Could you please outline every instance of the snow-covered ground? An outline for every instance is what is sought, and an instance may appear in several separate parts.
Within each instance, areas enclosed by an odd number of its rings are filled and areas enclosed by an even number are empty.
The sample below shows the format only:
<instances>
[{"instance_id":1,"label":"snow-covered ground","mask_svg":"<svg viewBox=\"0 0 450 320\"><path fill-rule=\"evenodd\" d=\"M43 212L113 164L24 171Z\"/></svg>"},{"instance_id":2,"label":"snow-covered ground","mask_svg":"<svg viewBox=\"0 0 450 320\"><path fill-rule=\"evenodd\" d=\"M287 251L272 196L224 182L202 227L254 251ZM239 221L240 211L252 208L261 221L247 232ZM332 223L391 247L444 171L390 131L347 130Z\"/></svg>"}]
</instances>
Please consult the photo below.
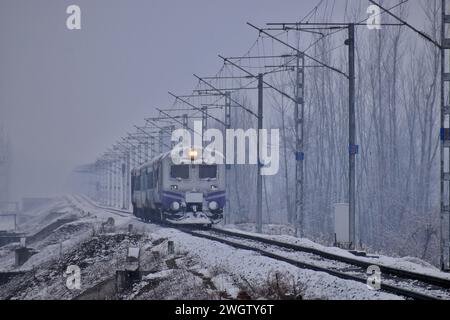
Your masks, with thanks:
<instances>
[{"instance_id":1,"label":"snow-covered ground","mask_svg":"<svg viewBox=\"0 0 450 320\"><path fill-rule=\"evenodd\" d=\"M370 254L366 257L360 256L356 256L346 250L335 247L329 247L318 244L307 239L300 239L290 235L281 235L277 232L282 227L274 226L267 231L272 232L277 229L276 234L257 234L247 230L253 230L252 226L248 224L243 225L230 225L224 226L224 229L228 229L235 232L239 232L245 234L255 235L266 238L288 243L296 244L305 247L319 250L328 253L340 256L347 257L358 260L371 263L382 266L388 266L394 268L410 271L417 273L439 277L445 279L450 279L450 274L443 272L434 266L423 260L413 257L409 257L395 258L378 254L374 255Z\"/></svg>"},{"instance_id":2,"label":"snow-covered ground","mask_svg":"<svg viewBox=\"0 0 450 320\"><path fill-rule=\"evenodd\" d=\"M217 242L192 236L179 230L141 222L131 215L119 214L104 208L99 208L80 197L70 196L56 200L45 208L27 214L27 219L21 219L19 228L29 234L36 234L59 219L68 218L72 220L43 235L28 245L40 251L19 268L14 267L14 255L12 251L19 244L11 244L0 249L0 271L30 271L0 286L0 299L117 299L222 299L226 298L317 299L402 299L394 295L371 290L363 283L340 279L324 273L299 268L249 251L237 249ZM121 292L113 293L116 270L124 270L126 253L129 247L140 247L140 269L147 272L143 278ZM387 264L438 274L432 267L404 259L381 257L380 261ZM69 265L78 265L81 270L81 290L67 290L64 273ZM307 240L286 236L268 236L284 241L298 243L344 255L349 253L339 249L322 247ZM173 241L175 250L173 254L168 253L168 242ZM106 224L107 219L114 219L114 225Z\"/></svg>"},{"instance_id":3,"label":"snow-covered ground","mask_svg":"<svg viewBox=\"0 0 450 320\"><path fill-rule=\"evenodd\" d=\"M249 251L236 249L226 245L212 241L194 237L174 229L160 229L154 233L163 237L167 237L175 242L175 246L180 252L184 252L189 255L194 263L192 267L202 271L220 284L228 294L235 298L237 293L242 286L257 287L263 287L279 275L291 283L295 283L299 291L301 291L304 299L397 299L392 295L373 291L368 289L366 285L352 281L342 280L324 273L300 269L289 264L264 257ZM219 270L219 274L213 273L211 274L211 270Z\"/></svg>"}]
</instances>

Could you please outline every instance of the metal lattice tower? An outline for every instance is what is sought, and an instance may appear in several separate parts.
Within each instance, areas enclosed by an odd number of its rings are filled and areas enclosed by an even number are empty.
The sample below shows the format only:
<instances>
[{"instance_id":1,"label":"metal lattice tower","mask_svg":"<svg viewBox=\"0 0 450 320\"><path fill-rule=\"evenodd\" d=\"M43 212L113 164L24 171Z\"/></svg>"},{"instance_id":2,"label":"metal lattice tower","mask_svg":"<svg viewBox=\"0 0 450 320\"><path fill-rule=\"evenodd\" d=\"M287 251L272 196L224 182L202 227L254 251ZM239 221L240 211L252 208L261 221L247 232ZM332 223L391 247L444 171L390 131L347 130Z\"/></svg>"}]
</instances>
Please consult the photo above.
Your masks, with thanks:
<instances>
[{"instance_id":1,"label":"metal lattice tower","mask_svg":"<svg viewBox=\"0 0 450 320\"><path fill-rule=\"evenodd\" d=\"M202 137L202 148L206 148L204 147L206 146L204 141L205 135L206 129L207 131L208 119L208 110L207 106L203 106L202 109L202 133L201 131Z\"/></svg>"},{"instance_id":2,"label":"metal lattice tower","mask_svg":"<svg viewBox=\"0 0 450 320\"><path fill-rule=\"evenodd\" d=\"M161 155L164 151L163 147L164 131L162 128L159 132L159 152Z\"/></svg>"},{"instance_id":3,"label":"metal lattice tower","mask_svg":"<svg viewBox=\"0 0 450 320\"><path fill-rule=\"evenodd\" d=\"M225 94L225 105L224 109L225 131L231 128L231 92L227 91ZM225 189L227 193L230 188L229 184L230 176L230 172L231 166L226 163L226 150L224 148L225 180ZM231 221L230 198L229 194L226 198L226 202L224 216L224 220L225 224L230 223ZM225 147L226 148L226 144Z\"/></svg>"},{"instance_id":4,"label":"metal lattice tower","mask_svg":"<svg viewBox=\"0 0 450 320\"><path fill-rule=\"evenodd\" d=\"M155 138L152 134L152 136L150 136L150 144L151 154L150 159L152 159L156 156L155 149Z\"/></svg>"},{"instance_id":5,"label":"metal lattice tower","mask_svg":"<svg viewBox=\"0 0 450 320\"><path fill-rule=\"evenodd\" d=\"M296 100L294 113L296 141L296 169L295 200L295 228L297 236L303 236L304 222L303 215L304 217L304 140L304 106L305 98L304 100L305 89L304 84L305 72L305 58L303 54L299 53L298 52L296 62L296 86L295 90Z\"/></svg>"},{"instance_id":6,"label":"metal lattice tower","mask_svg":"<svg viewBox=\"0 0 450 320\"><path fill-rule=\"evenodd\" d=\"M126 171L126 178L125 176L126 182L126 188L124 191L124 201L123 205L124 209L128 209L130 207L131 199L131 170L130 157L130 153L127 151L125 155L125 164L124 168Z\"/></svg>"},{"instance_id":7,"label":"metal lattice tower","mask_svg":"<svg viewBox=\"0 0 450 320\"><path fill-rule=\"evenodd\" d=\"M449 246L450 224L449 220L450 212L450 105L449 101L450 95L450 71L447 66L450 64L450 38L447 38L447 31L450 27L450 16L447 12L448 7L450 10L450 5L447 0L442 0L442 19L441 42L441 120L440 169L440 217L441 221L440 240L440 262L442 270L450 270L450 244Z\"/></svg>"}]
</instances>

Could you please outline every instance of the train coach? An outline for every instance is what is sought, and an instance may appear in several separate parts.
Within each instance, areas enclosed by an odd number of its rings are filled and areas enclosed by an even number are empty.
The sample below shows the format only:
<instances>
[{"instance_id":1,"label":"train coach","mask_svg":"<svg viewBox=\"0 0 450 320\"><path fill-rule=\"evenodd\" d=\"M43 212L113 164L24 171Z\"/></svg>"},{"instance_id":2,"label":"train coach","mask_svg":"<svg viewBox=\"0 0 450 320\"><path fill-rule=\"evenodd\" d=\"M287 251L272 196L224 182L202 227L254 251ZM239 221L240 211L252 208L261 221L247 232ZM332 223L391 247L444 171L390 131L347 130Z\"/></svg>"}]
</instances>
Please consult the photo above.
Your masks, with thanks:
<instances>
[{"instance_id":1,"label":"train coach","mask_svg":"<svg viewBox=\"0 0 450 320\"><path fill-rule=\"evenodd\" d=\"M208 164L173 164L170 152L163 154L133 170L131 174L131 187L133 214L144 221L165 222L181 225L197 225L210 226L222 220L226 194L225 189L225 171L224 165Z\"/></svg>"}]
</instances>

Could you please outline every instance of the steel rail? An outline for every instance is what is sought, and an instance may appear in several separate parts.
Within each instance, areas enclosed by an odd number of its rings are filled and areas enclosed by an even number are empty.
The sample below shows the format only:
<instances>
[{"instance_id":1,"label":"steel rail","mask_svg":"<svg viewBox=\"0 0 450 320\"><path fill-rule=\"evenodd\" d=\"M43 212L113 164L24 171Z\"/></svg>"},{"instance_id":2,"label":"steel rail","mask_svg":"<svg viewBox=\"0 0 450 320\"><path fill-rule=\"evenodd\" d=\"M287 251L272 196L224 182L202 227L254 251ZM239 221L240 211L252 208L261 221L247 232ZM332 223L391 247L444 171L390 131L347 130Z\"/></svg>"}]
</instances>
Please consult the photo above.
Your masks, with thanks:
<instances>
[{"instance_id":1,"label":"steel rail","mask_svg":"<svg viewBox=\"0 0 450 320\"><path fill-rule=\"evenodd\" d=\"M387 274L407 280L415 280L445 289L450 288L450 280L442 278L390 267L334 254L317 249L270 239L259 236L253 235L217 228L213 228L209 230L224 235L259 242L267 245L271 245L299 252L314 254L323 258L349 264L357 267L366 268L372 265L376 265L380 267L380 271ZM300 268L323 272L344 280L351 280L366 284L367 278L362 277L293 259L246 244L203 233L191 228L183 228L177 227L176 229L193 236L219 242L239 249L253 251L267 257L293 265ZM380 290L413 299L420 300L441 300L436 297L385 283L380 283ZM100 206L90 199L82 198L95 207L109 211L113 213L124 213L131 216L130 211Z\"/></svg>"}]
</instances>

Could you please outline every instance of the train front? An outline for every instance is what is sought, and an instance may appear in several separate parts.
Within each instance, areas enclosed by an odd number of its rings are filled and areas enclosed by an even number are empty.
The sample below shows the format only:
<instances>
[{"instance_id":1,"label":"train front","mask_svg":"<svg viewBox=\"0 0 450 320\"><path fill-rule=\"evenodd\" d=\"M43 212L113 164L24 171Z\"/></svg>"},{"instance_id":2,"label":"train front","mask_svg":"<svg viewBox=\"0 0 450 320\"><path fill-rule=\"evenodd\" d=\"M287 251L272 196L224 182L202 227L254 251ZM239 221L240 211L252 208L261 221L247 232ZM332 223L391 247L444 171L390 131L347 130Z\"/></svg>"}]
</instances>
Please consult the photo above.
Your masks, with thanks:
<instances>
[{"instance_id":1,"label":"train front","mask_svg":"<svg viewBox=\"0 0 450 320\"><path fill-rule=\"evenodd\" d=\"M165 214L165 220L175 224L187 224L210 225L215 224L221 221L223 217L223 212L226 202L225 179L225 174L224 165L208 164L174 164L168 156L164 167L165 177L161 199Z\"/></svg>"}]
</instances>

